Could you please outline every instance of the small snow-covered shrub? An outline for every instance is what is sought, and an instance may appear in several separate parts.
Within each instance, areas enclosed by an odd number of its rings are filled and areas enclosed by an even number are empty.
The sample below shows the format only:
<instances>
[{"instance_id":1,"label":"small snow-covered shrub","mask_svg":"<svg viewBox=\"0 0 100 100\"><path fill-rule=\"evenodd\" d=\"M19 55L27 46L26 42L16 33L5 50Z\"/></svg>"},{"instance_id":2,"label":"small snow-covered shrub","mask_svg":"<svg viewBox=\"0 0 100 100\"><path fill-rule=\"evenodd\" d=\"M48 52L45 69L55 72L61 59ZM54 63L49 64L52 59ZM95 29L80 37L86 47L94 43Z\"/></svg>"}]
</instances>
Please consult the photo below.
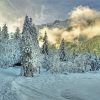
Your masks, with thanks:
<instances>
[{"instance_id":1,"label":"small snow-covered shrub","mask_svg":"<svg viewBox=\"0 0 100 100\"><path fill-rule=\"evenodd\" d=\"M20 48L19 43L20 45L20 40L10 39L4 39L6 40L2 40L0 43L0 67L9 67L14 65L14 64L19 62L20 60L20 56L21 56L20 52Z\"/></svg>"},{"instance_id":2,"label":"small snow-covered shrub","mask_svg":"<svg viewBox=\"0 0 100 100\"><path fill-rule=\"evenodd\" d=\"M55 54L53 54L50 60L50 66L51 64L50 71L52 73L62 73L66 71L67 67L67 61L60 61L58 52L55 52Z\"/></svg>"},{"instance_id":3,"label":"small snow-covered shrub","mask_svg":"<svg viewBox=\"0 0 100 100\"><path fill-rule=\"evenodd\" d=\"M61 68L60 64L59 55L55 54L53 57L53 61L51 62L52 64L52 66L50 70L51 73L60 73L61 72Z\"/></svg>"}]
</instances>

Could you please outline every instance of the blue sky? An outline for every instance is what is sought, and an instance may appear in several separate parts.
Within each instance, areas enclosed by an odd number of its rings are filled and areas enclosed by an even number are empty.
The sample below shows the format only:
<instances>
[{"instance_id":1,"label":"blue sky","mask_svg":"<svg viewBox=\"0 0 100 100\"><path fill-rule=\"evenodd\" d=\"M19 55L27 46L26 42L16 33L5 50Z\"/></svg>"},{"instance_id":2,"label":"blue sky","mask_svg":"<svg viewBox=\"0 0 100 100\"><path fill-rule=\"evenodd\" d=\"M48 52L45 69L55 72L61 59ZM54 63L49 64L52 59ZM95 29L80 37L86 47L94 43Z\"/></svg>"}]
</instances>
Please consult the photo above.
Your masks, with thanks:
<instances>
[{"instance_id":1,"label":"blue sky","mask_svg":"<svg viewBox=\"0 0 100 100\"><path fill-rule=\"evenodd\" d=\"M95 9L100 10L100 0L0 0L0 26L3 23L8 23L8 24L20 22L24 17L27 14L33 18L33 22L36 24L46 23L48 22L52 22L57 19L63 20L67 18L69 12L75 7L80 6L78 5L89 6L91 8Z\"/></svg>"},{"instance_id":2,"label":"blue sky","mask_svg":"<svg viewBox=\"0 0 100 100\"><path fill-rule=\"evenodd\" d=\"M69 12L75 7L80 6L78 5L89 6L91 8L99 9L100 7L100 0L46 0L47 2L45 4L48 9L49 12L50 10L50 13L55 13L56 15L56 17L63 19L64 18L65 19L68 13Z\"/></svg>"}]
</instances>

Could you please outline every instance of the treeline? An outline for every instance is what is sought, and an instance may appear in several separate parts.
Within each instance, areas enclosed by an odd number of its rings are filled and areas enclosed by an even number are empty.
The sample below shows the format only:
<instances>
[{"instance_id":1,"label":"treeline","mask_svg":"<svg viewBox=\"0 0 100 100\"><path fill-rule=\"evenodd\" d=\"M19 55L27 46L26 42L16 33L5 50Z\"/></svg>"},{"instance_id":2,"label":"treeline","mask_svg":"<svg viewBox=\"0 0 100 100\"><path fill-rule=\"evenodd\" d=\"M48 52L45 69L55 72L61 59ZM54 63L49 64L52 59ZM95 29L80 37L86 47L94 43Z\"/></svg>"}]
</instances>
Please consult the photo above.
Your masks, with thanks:
<instances>
[{"instance_id":1,"label":"treeline","mask_svg":"<svg viewBox=\"0 0 100 100\"><path fill-rule=\"evenodd\" d=\"M7 62L8 62L12 63L9 65L16 65L16 63L20 63L21 67L21 75L27 77L33 77L34 74L37 70L40 74L41 73L41 69L45 69L46 72L55 73L75 72L82 72L99 70L100 68L100 56L95 53L96 52L91 52L91 49L96 49L95 46L99 48L100 46L97 46L97 42L99 45L99 37L97 37L79 44L71 43L66 43L64 39L61 40L58 48L54 50L53 47L51 50L48 40L48 34L49 33L45 32L45 36L43 38L43 43L42 48L39 48L38 40L38 36L37 31L35 26L32 22L32 18L28 18L30 17L26 16L24 21L22 33L19 28L17 28L15 34L11 38L8 32L8 29L6 23L3 27L0 32L1 38L1 42L0 42L2 47L5 46L0 53L1 53L0 60L1 60L0 64L6 66L9 64ZM16 54L18 58L15 62L14 60L16 57ZM12 46L10 42L14 42L12 44ZM6 60L8 61L6 62L5 60ZM16 44L17 42L17 46ZM2 60L3 58L3 62ZM12 41L9 41L10 40ZM7 42L4 42L5 41ZM17 51L18 50L20 51Z\"/></svg>"}]
</instances>

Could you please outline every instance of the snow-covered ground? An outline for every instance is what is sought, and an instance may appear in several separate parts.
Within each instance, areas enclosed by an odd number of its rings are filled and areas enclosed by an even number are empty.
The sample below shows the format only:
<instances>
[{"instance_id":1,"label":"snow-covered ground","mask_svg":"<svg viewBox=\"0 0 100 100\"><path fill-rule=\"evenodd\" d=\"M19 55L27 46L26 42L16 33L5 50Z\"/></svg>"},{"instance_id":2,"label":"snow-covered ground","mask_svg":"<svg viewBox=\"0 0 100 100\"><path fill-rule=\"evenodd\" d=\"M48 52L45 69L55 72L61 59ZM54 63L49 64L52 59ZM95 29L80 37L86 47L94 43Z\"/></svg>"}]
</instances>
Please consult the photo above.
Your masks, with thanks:
<instances>
[{"instance_id":1,"label":"snow-covered ground","mask_svg":"<svg viewBox=\"0 0 100 100\"><path fill-rule=\"evenodd\" d=\"M43 74L43 73L39 75L40 74L36 74L33 78L28 78L19 76L20 72L20 69L18 68L12 68L4 69L0 68L0 100L100 100L100 73L98 72L85 73L79 74L70 74L66 75L60 74L46 74L48 73Z\"/></svg>"}]
</instances>

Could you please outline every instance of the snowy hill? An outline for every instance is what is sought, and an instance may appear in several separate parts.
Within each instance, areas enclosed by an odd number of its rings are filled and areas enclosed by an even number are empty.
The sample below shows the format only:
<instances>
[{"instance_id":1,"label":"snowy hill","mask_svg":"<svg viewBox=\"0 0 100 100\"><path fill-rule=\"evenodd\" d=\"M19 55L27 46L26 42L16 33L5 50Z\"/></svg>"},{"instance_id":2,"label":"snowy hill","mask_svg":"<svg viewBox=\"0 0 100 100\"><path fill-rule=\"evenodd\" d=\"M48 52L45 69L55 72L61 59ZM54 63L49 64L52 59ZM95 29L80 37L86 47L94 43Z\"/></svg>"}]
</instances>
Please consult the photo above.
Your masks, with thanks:
<instances>
[{"instance_id":1,"label":"snowy hill","mask_svg":"<svg viewBox=\"0 0 100 100\"><path fill-rule=\"evenodd\" d=\"M69 20L59 21L61 20L56 20L52 23L50 23L39 25L36 26L40 29L41 29L45 27L52 28L67 28L69 23Z\"/></svg>"},{"instance_id":2,"label":"snowy hill","mask_svg":"<svg viewBox=\"0 0 100 100\"><path fill-rule=\"evenodd\" d=\"M74 50L74 48L77 52L84 51L82 52L87 51L89 51L93 53L93 52L99 55L100 53L100 36L96 36L92 38L91 38L86 41L82 43L80 43L76 45L72 43L66 43L66 47L69 47L69 51Z\"/></svg>"},{"instance_id":3,"label":"snowy hill","mask_svg":"<svg viewBox=\"0 0 100 100\"><path fill-rule=\"evenodd\" d=\"M20 69L18 68L12 68L4 69L0 68L0 100L99 100L100 98L100 72L95 72L79 74L70 74L66 75L60 74L54 74L54 75L46 73L42 74L36 74L33 78L29 78L21 77L19 76L20 72Z\"/></svg>"},{"instance_id":4,"label":"snowy hill","mask_svg":"<svg viewBox=\"0 0 100 100\"><path fill-rule=\"evenodd\" d=\"M96 36L92 38L87 41L82 45L82 50L84 47L84 49L88 48L88 50L89 50L96 53L100 54L100 36Z\"/></svg>"}]
</instances>

